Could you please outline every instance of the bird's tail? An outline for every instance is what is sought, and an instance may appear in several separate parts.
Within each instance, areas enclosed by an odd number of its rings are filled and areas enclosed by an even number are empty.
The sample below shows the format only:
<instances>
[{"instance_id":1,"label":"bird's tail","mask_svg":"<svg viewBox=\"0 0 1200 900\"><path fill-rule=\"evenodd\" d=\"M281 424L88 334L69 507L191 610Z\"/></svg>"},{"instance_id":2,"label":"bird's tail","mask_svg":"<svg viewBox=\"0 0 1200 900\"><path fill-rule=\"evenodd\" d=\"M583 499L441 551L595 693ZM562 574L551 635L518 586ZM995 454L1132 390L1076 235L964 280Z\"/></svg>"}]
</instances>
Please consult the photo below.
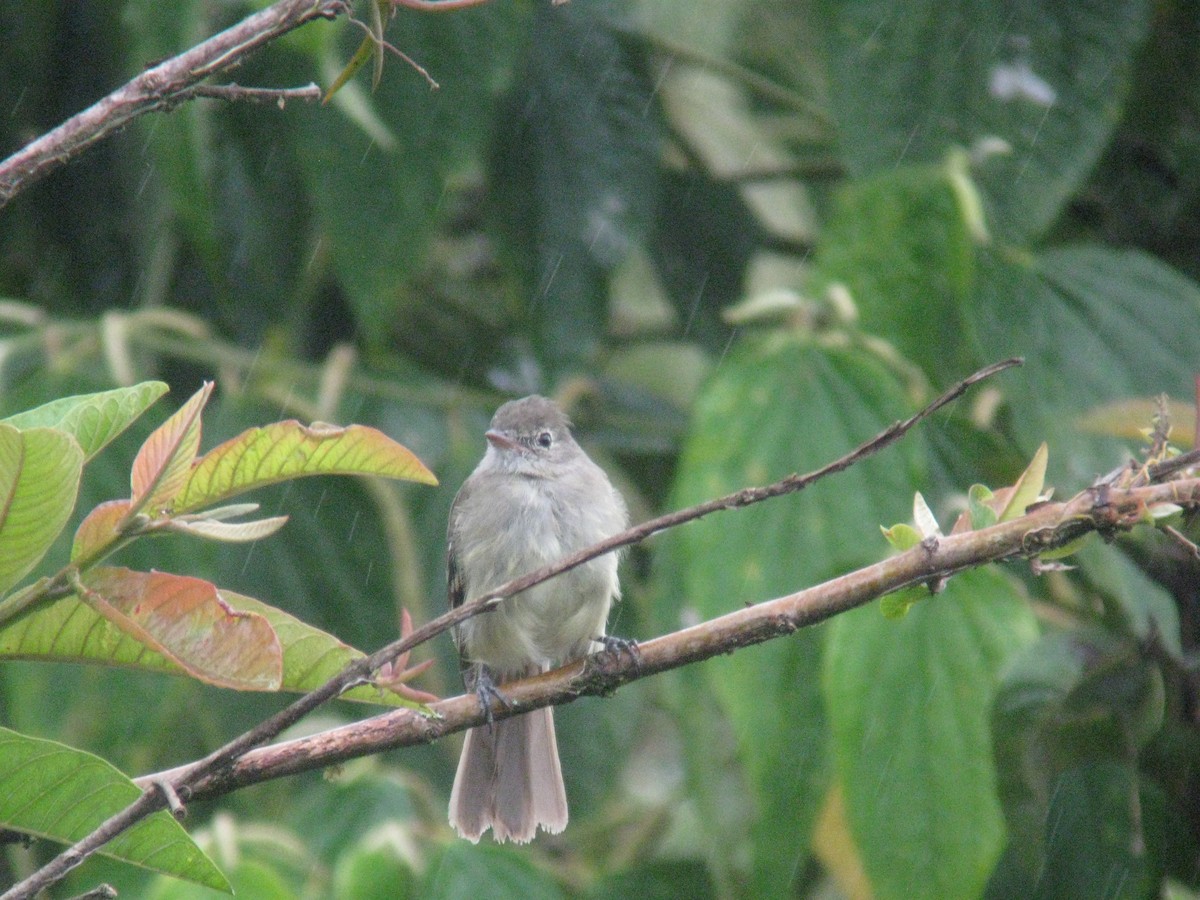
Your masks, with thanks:
<instances>
[{"instance_id":1,"label":"bird's tail","mask_svg":"<svg viewBox=\"0 0 1200 900\"><path fill-rule=\"evenodd\" d=\"M490 826L496 841L529 842L539 827L550 833L559 833L565 828L568 818L567 804L557 747L552 707L544 707L525 714L475 728L468 732L452 790L449 809L449 822L462 837L475 843Z\"/></svg>"}]
</instances>

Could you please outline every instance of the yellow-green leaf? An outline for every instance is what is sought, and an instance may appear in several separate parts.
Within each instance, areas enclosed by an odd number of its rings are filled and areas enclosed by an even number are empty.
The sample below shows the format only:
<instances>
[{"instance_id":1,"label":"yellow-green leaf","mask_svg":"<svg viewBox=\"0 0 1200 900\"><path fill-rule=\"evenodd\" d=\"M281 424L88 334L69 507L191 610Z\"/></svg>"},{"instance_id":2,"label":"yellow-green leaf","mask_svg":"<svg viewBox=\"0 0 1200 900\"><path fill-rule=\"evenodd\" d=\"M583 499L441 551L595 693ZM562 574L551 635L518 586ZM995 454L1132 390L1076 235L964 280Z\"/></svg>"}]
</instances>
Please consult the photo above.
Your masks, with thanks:
<instances>
[{"instance_id":1,"label":"yellow-green leaf","mask_svg":"<svg viewBox=\"0 0 1200 900\"><path fill-rule=\"evenodd\" d=\"M436 479L413 453L378 430L360 425L341 427L317 424L306 426L293 419L249 430L209 451L196 463L176 503L176 511L184 512L199 509L256 488L297 477L322 474L369 475L436 484Z\"/></svg>"},{"instance_id":2,"label":"yellow-green leaf","mask_svg":"<svg viewBox=\"0 0 1200 900\"><path fill-rule=\"evenodd\" d=\"M1013 486L1013 493L1008 503L999 517L999 521L1009 521L1023 515L1028 507L1040 498L1044 485L1048 456L1048 448L1046 443L1042 442L1029 464Z\"/></svg>"},{"instance_id":3,"label":"yellow-green leaf","mask_svg":"<svg viewBox=\"0 0 1200 900\"><path fill-rule=\"evenodd\" d=\"M167 384L156 381L148 381L135 385L97 393L64 397L27 411L10 416L2 421L23 430L38 427L50 427L70 434L78 441L87 462L123 431L168 390Z\"/></svg>"},{"instance_id":4,"label":"yellow-green leaf","mask_svg":"<svg viewBox=\"0 0 1200 900\"><path fill-rule=\"evenodd\" d=\"M0 424L0 593L9 590L40 561L64 526L74 507L79 485L84 455L77 441L70 435L52 428L38 427L21 430L9 424Z\"/></svg>"}]
</instances>

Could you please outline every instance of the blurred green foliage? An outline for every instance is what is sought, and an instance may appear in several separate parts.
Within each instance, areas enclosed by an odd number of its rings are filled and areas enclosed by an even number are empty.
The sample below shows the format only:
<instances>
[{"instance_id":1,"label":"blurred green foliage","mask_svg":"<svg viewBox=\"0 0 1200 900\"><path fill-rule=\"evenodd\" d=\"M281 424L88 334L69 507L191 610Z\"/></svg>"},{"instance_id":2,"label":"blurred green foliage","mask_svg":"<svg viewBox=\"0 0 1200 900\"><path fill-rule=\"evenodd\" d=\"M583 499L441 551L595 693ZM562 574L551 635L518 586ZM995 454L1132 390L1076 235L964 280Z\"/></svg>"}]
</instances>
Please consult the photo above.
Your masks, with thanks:
<instances>
[{"instance_id":1,"label":"blurred green foliage","mask_svg":"<svg viewBox=\"0 0 1200 900\"><path fill-rule=\"evenodd\" d=\"M903 519L919 489L947 531L973 482L1010 484L1042 441L1049 443L1049 482L1068 495L1141 450L1127 438L1148 420L1083 429L1083 417L1120 400L1192 396L1200 312L1200 4L1193 0L843 2L839 0L495 0L438 16L400 8L386 35L439 83L439 90L391 56L373 94L365 69L325 107L228 105L202 100L143 120L17 197L0 216L0 415L68 394L158 377L180 402L207 376L218 380L203 446L281 417L373 424L412 449L441 479L438 489L318 479L260 493L264 513L292 517L281 535L233 548L172 537L133 546L117 563L194 574L276 605L366 651L396 636L401 606L422 622L442 611L444 527L453 492L480 456L487 417L504 398L537 390L562 400L584 443L626 493L636 518L811 468L841 454L982 364L1021 354L1027 365L985 386L884 454L803 494L695 523L631 553L611 631L641 638L819 582L889 552L876 527ZM1081 553L1077 570L1034 577L1017 565L964 575L896 621L871 606L815 629L560 709L558 730L573 819L565 834L517 849L454 842L444 817L458 744L454 740L248 790L193 809L188 826L243 896L813 897L830 887L887 897L1149 896L1200 891L1196 651L1200 568L1179 546L1151 536ZM38 10L0 4L0 154L18 147L165 55L182 51L260 4L75 0ZM173 677L5 660L0 667L0 724L90 750L134 776L194 759L279 706L280 697L232 693ZM239 84L281 87L334 80L363 36L342 20L311 25L260 51L235 71ZM151 423L139 423L88 465L76 514L128 491L128 463ZM107 880L134 896L195 897L200 890L99 859L73 876L61 895ZM54 849L39 843L0 855L0 882L26 871ZM442 665L421 685L444 694L459 690L448 640L439 642ZM331 705L307 729L355 719L361 706Z\"/></svg>"}]
</instances>

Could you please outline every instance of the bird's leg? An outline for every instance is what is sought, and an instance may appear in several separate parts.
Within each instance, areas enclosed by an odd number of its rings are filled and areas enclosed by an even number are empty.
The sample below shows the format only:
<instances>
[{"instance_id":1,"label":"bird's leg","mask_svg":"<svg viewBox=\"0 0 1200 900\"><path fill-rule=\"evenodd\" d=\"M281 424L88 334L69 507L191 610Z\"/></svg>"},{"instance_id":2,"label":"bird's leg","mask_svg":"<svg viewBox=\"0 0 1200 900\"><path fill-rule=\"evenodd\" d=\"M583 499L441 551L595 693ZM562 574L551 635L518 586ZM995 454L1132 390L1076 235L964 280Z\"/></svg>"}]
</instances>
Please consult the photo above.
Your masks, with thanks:
<instances>
[{"instance_id":1,"label":"bird's leg","mask_svg":"<svg viewBox=\"0 0 1200 900\"><path fill-rule=\"evenodd\" d=\"M475 693L477 699L484 711L487 724L490 729L494 728L494 719L492 709L493 701L497 702L506 709L513 709L513 704L498 688L495 676L489 668L482 664L475 664L464 670L464 679L467 688Z\"/></svg>"},{"instance_id":2,"label":"bird's leg","mask_svg":"<svg viewBox=\"0 0 1200 900\"><path fill-rule=\"evenodd\" d=\"M607 653L616 658L623 654L627 655L635 665L640 665L641 657L636 640L622 638L609 635L601 635L594 640L602 645L603 649L601 652Z\"/></svg>"}]
</instances>

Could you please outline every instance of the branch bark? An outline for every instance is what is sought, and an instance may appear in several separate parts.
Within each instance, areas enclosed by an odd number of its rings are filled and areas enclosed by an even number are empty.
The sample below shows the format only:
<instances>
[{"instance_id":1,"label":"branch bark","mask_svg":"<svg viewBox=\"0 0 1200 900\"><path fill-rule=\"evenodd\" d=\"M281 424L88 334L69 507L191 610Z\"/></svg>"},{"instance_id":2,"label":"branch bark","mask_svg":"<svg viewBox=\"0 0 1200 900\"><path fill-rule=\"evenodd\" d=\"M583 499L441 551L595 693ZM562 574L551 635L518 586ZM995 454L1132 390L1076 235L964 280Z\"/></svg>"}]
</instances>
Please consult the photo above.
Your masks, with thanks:
<instances>
[{"instance_id":1,"label":"branch bark","mask_svg":"<svg viewBox=\"0 0 1200 900\"><path fill-rule=\"evenodd\" d=\"M84 152L90 146L121 129L139 116L149 112L168 110L196 94L191 89L204 78L237 65L253 51L288 32L317 19L332 19L350 11L345 0L281 0L183 53L149 68L120 88L25 146L0 164L0 208L26 188Z\"/></svg>"}]
</instances>

